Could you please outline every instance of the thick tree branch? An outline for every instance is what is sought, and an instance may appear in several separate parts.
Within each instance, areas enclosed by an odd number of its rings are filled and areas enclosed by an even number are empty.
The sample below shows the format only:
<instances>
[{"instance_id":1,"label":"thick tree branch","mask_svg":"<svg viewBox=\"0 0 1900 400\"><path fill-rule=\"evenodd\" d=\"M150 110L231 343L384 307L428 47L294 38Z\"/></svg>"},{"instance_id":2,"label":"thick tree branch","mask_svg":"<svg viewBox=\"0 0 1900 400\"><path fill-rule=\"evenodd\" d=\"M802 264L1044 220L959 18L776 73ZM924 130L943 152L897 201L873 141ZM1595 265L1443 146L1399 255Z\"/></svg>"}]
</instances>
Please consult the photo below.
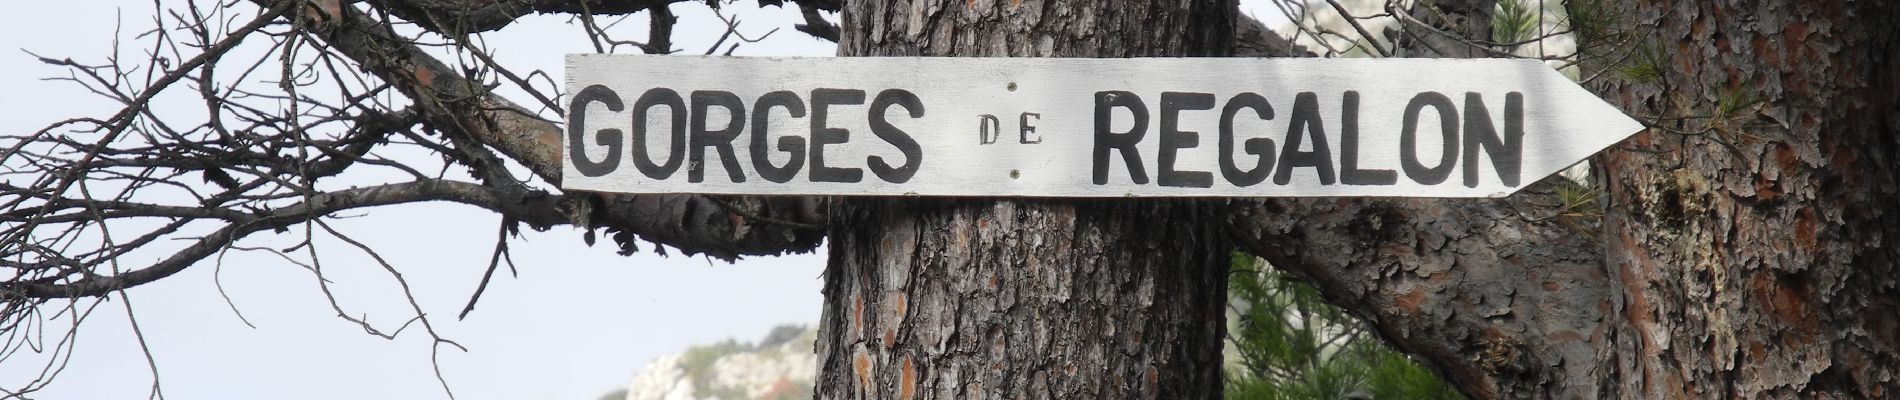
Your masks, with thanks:
<instances>
[{"instance_id":1,"label":"thick tree branch","mask_svg":"<svg viewBox=\"0 0 1900 400\"><path fill-rule=\"evenodd\" d=\"M596 15L621 15L634 13L684 0L366 0L370 4L416 24L426 30L452 35L492 31L500 29L520 18L529 14L566 13L570 14L589 13Z\"/></svg>"},{"instance_id":2,"label":"thick tree branch","mask_svg":"<svg viewBox=\"0 0 1900 400\"><path fill-rule=\"evenodd\" d=\"M1504 199L1279 199L1240 203L1231 215L1232 232L1241 247L1280 268L1305 276L1331 301L1372 322L1386 339L1408 352L1425 357L1474 398L1518 398L1593 392L1603 382L1574 382L1548 371L1595 368L1606 329L1602 319L1611 305L1600 246L1593 242L1586 223L1551 214L1561 202L1551 188L1563 177L1556 177ZM1562 368L1525 367L1529 365L1550 365Z\"/></svg>"},{"instance_id":3,"label":"thick tree branch","mask_svg":"<svg viewBox=\"0 0 1900 400\"><path fill-rule=\"evenodd\" d=\"M415 23L423 29L452 36L497 30L528 14L554 14L625 15L689 0L367 0L366 2L396 16ZM793 1L803 8L835 12L841 9L841 1L835 0ZM783 5L786 0L760 0L759 5Z\"/></svg>"},{"instance_id":4,"label":"thick tree branch","mask_svg":"<svg viewBox=\"0 0 1900 400\"><path fill-rule=\"evenodd\" d=\"M352 6L340 6L319 6L325 16L299 22L334 49L361 64L368 72L390 83L415 101L417 110L430 125L453 135L463 135L524 165L547 183L560 182L563 131L553 122L536 117L534 113L489 92L484 85L467 78ZM822 199L803 197L755 197L727 199L724 203L736 205L744 210L731 210L698 195L634 195L598 194L597 201L576 201L569 220L575 225L629 232L655 242L675 247L689 254L703 253L729 260L738 256L808 251L817 245L823 233L815 230L747 219L746 214L813 225L823 220ZM270 5L271 0L256 0Z\"/></svg>"},{"instance_id":5,"label":"thick tree branch","mask_svg":"<svg viewBox=\"0 0 1900 400\"><path fill-rule=\"evenodd\" d=\"M1240 247L1280 268L1306 277L1331 301L1370 321L1384 338L1409 353L1422 356L1473 398L1590 397L1607 382L1567 380L1566 376L1589 376L1570 372L1595 368L1605 357L1606 314L1612 306L1601 246L1594 242L1594 204L1581 207L1555 192L1556 185L1575 185L1553 176L1506 199L1273 199L1236 202L1228 222ZM1313 56L1270 32L1249 34L1259 23L1243 21L1239 53L1257 56Z\"/></svg>"}]
</instances>

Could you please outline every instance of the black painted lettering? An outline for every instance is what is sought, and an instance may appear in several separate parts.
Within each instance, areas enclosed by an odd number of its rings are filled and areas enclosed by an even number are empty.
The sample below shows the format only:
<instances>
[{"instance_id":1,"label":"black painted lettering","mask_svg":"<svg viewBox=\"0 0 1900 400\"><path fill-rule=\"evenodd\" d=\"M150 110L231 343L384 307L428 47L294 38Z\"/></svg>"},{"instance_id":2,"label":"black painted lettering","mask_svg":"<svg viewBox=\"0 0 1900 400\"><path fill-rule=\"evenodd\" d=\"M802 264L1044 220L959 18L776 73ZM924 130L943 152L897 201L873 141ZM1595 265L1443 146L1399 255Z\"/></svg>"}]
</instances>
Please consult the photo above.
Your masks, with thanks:
<instances>
[{"instance_id":1,"label":"black painted lettering","mask_svg":"<svg viewBox=\"0 0 1900 400\"><path fill-rule=\"evenodd\" d=\"M653 88L645 92L635 103L632 108L632 158L637 168L646 176L655 180L664 180L677 170L685 160L685 150L687 143L687 110L683 100L676 91L666 88ZM669 132L670 137L667 161L663 164L655 163L648 151L647 140L647 125L650 108L662 105L668 107L671 121Z\"/></svg>"},{"instance_id":2,"label":"black painted lettering","mask_svg":"<svg viewBox=\"0 0 1900 400\"><path fill-rule=\"evenodd\" d=\"M1478 93L1468 92L1466 96L1463 156L1463 170L1464 186L1477 188L1479 179L1478 160L1481 150L1488 155L1503 184L1510 187L1519 187L1522 161L1523 111L1521 92L1507 93L1504 119L1505 129L1503 139L1498 136L1487 109Z\"/></svg>"},{"instance_id":3,"label":"black painted lettering","mask_svg":"<svg viewBox=\"0 0 1900 400\"><path fill-rule=\"evenodd\" d=\"M1206 93L1162 92L1160 99L1160 116L1158 161L1156 181L1159 186L1205 188L1212 186L1212 174L1204 171L1184 171L1175 169L1179 149L1198 147L1198 132L1179 130L1179 115L1182 111L1209 110L1214 108L1214 95Z\"/></svg>"},{"instance_id":4,"label":"black painted lettering","mask_svg":"<svg viewBox=\"0 0 1900 400\"><path fill-rule=\"evenodd\" d=\"M1311 92L1299 92L1296 97L1289 128L1273 178L1274 184L1283 185L1290 183L1292 168L1313 167L1321 184L1326 185L1334 184L1335 176L1332 160L1333 159L1318 108L1316 95ZM1299 150L1303 142L1309 139L1312 141L1312 151Z\"/></svg>"},{"instance_id":5,"label":"black painted lettering","mask_svg":"<svg viewBox=\"0 0 1900 400\"><path fill-rule=\"evenodd\" d=\"M617 169L622 151L623 132L618 129L608 128L598 130L595 139L596 144L608 148L604 159L598 162L588 159L585 154L586 106L591 103L600 103L610 111L620 112L624 106L619 96L609 88L597 84L588 86L573 96L568 108L569 112L567 131L570 158L577 171L588 177L596 177L608 174Z\"/></svg>"},{"instance_id":6,"label":"black painted lettering","mask_svg":"<svg viewBox=\"0 0 1900 400\"><path fill-rule=\"evenodd\" d=\"M911 179L920 168L923 157L920 145L907 133L889 123L886 117L888 109L891 105L898 105L905 108L910 118L922 118L925 114L925 109L920 99L913 93L902 89L887 89L879 93L872 102L870 108L869 123L872 133L898 149L903 155L905 159L901 167L892 167L880 156L868 156L868 167L875 175L887 182L896 183L904 183Z\"/></svg>"},{"instance_id":7,"label":"black painted lettering","mask_svg":"<svg viewBox=\"0 0 1900 400\"><path fill-rule=\"evenodd\" d=\"M705 153L707 147L715 148L721 160L721 164L728 174L731 182L745 182L746 178L733 148L733 142L742 132L746 116L744 103L736 95L726 91L709 91L703 90L691 92L692 109L690 142L691 146L690 163L688 167L688 181L694 183L702 182L706 166ZM708 114L711 107L720 107L726 110L728 117L727 125L719 130L708 129Z\"/></svg>"},{"instance_id":8,"label":"black painted lettering","mask_svg":"<svg viewBox=\"0 0 1900 400\"><path fill-rule=\"evenodd\" d=\"M825 164L824 148L831 144L841 144L849 142L849 133L847 129L827 126L827 117L831 106L864 104L865 94L864 90L820 88L812 90L810 103L812 108L810 157L811 163L809 179L814 182L840 182L853 183L862 181L863 170L859 168L831 167Z\"/></svg>"},{"instance_id":9,"label":"black painted lettering","mask_svg":"<svg viewBox=\"0 0 1900 400\"><path fill-rule=\"evenodd\" d=\"M1024 144L1039 144L1041 141L1040 135L1037 135L1035 139L1030 139L1029 135L1036 132L1036 128L1032 123L1031 119L1040 120L1040 113L1035 113L1025 112L1020 114L1019 119L1019 124L1020 128L1019 135L1019 143Z\"/></svg>"},{"instance_id":10,"label":"black painted lettering","mask_svg":"<svg viewBox=\"0 0 1900 400\"><path fill-rule=\"evenodd\" d=\"M1408 178L1422 185L1435 185L1445 181L1455 166L1459 145L1458 118L1455 104L1446 95L1436 92L1424 92L1417 95L1408 103L1403 117L1400 141L1402 168ZM1431 167L1424 166L1419 159L1417 132L1420 112L1427 106L1437 109L1441 135L1442 149L1440 159L1436 165Z\"/></svg>"},{"instance_id":11,"label":"black painted lettering","mask_svg":"<svg viewBox=\"0 0 1900 400\"><path fill-rule=\"evenodd\" d=\"M1264 120L1273 120L1274 112L1268 101L1257 93L1245 92L1232 97L1223 108L1219 129L1219 161L1223 177L1232 184L1239 187L1248 187L1264 181L1272 171L1275 160L1274 140L1264 137L1245 139L1243 146L1246 153L1257 156L1254 168L1241 170L1235 162L1234 149L1234 119L1241 109L1252 108L1257 117Z\"/></svg>"},{"instance_id":12,"label":"black painted lettering","mask_svg":"<svg viewBox=\"0 0 1900 400\"><path fill-rule=\"evenodd\" d=\"M1109 153L1112 149L1120 152L1128 169L1131 180L1137 184L1147 184L1148 180L1136 146L1145 136L1149 118L1147 110L1139 97L1133 93L1125 91L1101 91L1096 93L1093 120L1094 124L1093 169L1093 184L1104 185L1108 184ZM1111 132L1112 109L1117 107L1128 109L1133 115L1133 124L1129 131L1120 133Z\"/></svg>"},{"instance_id":13,"label":"black painted lettering","mask_svg":"<svg viewBox=\"0 0 1900 400\"><path fill-rule=\"evenodd\" d=\"M997 117L991 114L983 114L979 116L979 145L986 145L995 143L1000 135L1000 122Z\"/></svg>"},{"instance_id":14,"label":"black painted lettering","mask_svg":"<svg viewBox=\"0 0 1900 400\"><path fill-rule=\"evenodd\" d=\"M777 150L788 155L790 159L782 166L774 166L767 155L770 109L776 107L785 109L788 115L793 118L805 118L805 105L796 93L788 91L775 91L761 96L755 103L752 114L752 129L751 145L749 150L754 167L764 179L777 183L788 183L803 166L806 154L805 139L796 135L780 136L777 141Z\"/></svg>"},{"instance_id":15,"label":"black painted lettering","mask_svg":"<svg viewBox=\"0 0 1900 400\"><path fill-rule=\"evenodd\" d=\"M1340 167L1340 182L1347 185L1392 185L1396 183L1397 176L1395 171L1386 169L1360 169L1358 165L1360 149L1358 123L1359 93L1355 91L1345 91L1342 97Z\"/></svg>"}]
</instances>

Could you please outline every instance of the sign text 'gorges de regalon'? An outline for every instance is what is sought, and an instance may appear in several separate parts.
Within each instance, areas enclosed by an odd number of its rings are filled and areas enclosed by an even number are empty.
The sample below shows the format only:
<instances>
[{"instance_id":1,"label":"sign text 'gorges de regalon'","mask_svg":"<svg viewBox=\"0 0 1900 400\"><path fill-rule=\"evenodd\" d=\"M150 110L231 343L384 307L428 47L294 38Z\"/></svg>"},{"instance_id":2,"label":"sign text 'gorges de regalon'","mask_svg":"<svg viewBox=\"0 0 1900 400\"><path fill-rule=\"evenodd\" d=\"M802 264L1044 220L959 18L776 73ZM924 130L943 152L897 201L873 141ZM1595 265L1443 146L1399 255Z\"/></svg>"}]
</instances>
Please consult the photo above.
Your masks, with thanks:
<instances>
[{"instance_id":1,"label":"sign text 'gorges de regalon'","mask_svg":"<svg viewBox=\"0 0 1900 400\"><path fill-rule=\"evenodd\" d=\"M657 193L1086 197L1163 196L1299 197L1303 196L1501 197L1577 162L1641 129L1641 125L1536 60L1146 58L1130 59L976 58L780 58L572 55L568 59L568 111L563 188L604 192Z\"/></svg>"}]
</instances>

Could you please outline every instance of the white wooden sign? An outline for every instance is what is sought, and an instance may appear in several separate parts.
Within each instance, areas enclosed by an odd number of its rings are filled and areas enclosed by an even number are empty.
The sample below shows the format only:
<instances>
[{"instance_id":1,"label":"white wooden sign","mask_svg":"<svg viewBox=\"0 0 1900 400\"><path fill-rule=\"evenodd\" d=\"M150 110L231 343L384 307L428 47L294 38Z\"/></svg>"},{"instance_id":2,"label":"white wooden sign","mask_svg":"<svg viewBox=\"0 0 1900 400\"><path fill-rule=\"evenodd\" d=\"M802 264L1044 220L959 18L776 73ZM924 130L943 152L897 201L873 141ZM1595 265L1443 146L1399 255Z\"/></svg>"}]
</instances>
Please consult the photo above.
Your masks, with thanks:
<instances>
[{"instance_id":1,"label":"white wooden sign","mask_svg":"<svg viewBox=\"0 0 1900 400\"><path fill-rule=\"evenodd\" d=\"M569 55L564 189L606 192L757 194L1083 197L1163 196L1186 197L1394 196L1399 197L1503 197L1641 130L1640 124L1535 60L1150 58L1128 59L975 58L764 58L607 55Z\"/></svg>"}]
</instances>

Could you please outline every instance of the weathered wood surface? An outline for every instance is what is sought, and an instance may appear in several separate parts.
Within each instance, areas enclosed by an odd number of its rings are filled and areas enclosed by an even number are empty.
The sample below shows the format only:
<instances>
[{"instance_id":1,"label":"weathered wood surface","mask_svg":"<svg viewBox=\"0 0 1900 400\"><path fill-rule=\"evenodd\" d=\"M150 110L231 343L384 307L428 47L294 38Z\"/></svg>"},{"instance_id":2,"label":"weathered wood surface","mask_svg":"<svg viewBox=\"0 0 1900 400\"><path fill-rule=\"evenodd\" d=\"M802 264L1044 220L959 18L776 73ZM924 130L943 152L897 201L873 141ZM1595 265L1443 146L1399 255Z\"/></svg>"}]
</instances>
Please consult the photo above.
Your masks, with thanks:
<instances>
[{"instance_id":1,"label":"weathered wood surface","mask_svg":"<svg viewBox=\"0 0 1900 400\"><path fill-rule=\"evenodd\" d=\"M1536 60L1164 58L1119 59L883 57L861 58L766 58L575 55L569 57L570 114L563 188L605 192L670 193L1078 197L1179 196L1285 197L1327 196L1500 197L1569 166L1641 129L1638 123Z\"/></svg>"}]
</instances>

